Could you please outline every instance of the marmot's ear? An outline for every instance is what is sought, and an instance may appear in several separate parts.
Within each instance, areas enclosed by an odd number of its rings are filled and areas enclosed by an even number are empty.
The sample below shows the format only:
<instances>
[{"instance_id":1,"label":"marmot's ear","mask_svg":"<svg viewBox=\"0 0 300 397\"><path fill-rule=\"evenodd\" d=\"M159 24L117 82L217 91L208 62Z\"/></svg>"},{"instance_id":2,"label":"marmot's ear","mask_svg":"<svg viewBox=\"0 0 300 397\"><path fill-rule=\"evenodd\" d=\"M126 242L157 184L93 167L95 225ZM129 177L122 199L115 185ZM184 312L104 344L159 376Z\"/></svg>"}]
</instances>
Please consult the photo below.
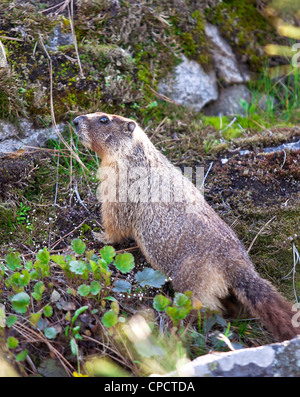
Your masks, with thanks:
<instances>
[{"instance_id":1,"label":"marmot's ear","mask_svg":"<svg viewBox=\"0 0 300 397\"><path fill-rule=\"evenodd\" d=\"M127 122L125 126L125 130L128 135L132 136L132 134L134 130L136 127L136 123L133 121L129 121L131 122Z\"/></svg>"}]
</instances>

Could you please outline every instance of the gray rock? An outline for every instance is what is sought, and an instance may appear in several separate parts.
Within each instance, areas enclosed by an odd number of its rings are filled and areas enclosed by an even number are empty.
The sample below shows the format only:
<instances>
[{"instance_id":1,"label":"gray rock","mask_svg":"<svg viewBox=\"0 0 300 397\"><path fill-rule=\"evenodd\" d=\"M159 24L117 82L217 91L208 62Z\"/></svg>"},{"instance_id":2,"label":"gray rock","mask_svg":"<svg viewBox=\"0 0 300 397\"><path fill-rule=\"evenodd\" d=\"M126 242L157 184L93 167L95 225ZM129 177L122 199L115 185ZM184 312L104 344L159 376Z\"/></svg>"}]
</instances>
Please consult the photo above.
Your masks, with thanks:
<instances>
[{"instance_id":1,"label":"gray rock","mask_svg":"<svg viewBox=\"0 0 300 397\"><path fill-rule=\"evenodd\" d=\"M6 57L5 49L0 39L0 68L7 68L8 66L8 65Z\"/></svg>"},{"instance_id":2,"label":"gray rock","mask_svg":"<svg viewBox=\"0 0 300 397\"><path fill-rule=\"evenodd\" d=\"M174 70L168 77L159 83L159 93L168 97L177 103L189 107L198 111L202 109L208 103L218 98L217 85L214 71L209 73L210 74L205 73L203 69L196 61L189 60L184 56L182 56L183 62L177 66Z\"/></svg>"},{"instance_id":3,"label":"gray rock","mask_svg":"<svg viewBox=\"0 0 300 397\"><path fill-rule=\"evenodd\" d=\"M210 24L206 24L205 28L205 32L207 37L211 42L211 49L210 51L212 56L214 67L216 71L218 76L221 80L227 84L243 83L249 80L249 76L240 70L238 63L234 54L230 46L221 36L217 27Z\"/></svg>"},{"instance_id":4,"label":"gray rock","mask_svg":"<svg viewBox=\"0 0 300 397\"><path fill-rule=\"evenodd\" d=\"M263 152L266 153L271 153L280 152L286 150L296 151L300 150L300 140L296 140L298 141L288 143L284 143L276 147L271 147L262 149Z\"/></svg>"},{"instance_id":5,"label":"gray rock","mask_svg":"<svg viewBox=\"0 0 300 397\"><path fill-rule=\"evenodd\" d=\"M231 115L245 115L245 103L250 104L252 97L250 90L243 84L239 84L237 85L230 86L221 90L219 96L218 100L211 104L206 107L203 111L204 114L212 116L214 115L218 116ZM242 105L244 102L244 106Z\"/></svg>"},{"instance_id":6,"label":"gray rock","mask_svg":"<svg viewBox=\"0 0 300 397\"><path fill-rule=\"evenodd\" d=\"M57 139L57 135L55 131L54 127L46 128L39 129L33 128L32 124L29 120L21 119L18 127L11 123L5 120L0 120L0 158L7 154L23 148L26 146L37 147L41 147L50 139ZM58 128L61 133L66 126L63 124L59 124Z\"/></svg>"},{"instance_id":7,"label":"gray rock","mask_svg":"<svg viewBox=\"0 0 300 397\"><path fill-rule=\"evenodd\" d=\"M209 376L212 377L300 377L300 337L298 336L295 338L281 343L277 343L253 348L242 349L224 353L213 353L202 356L185 365L176 371L167 374L164 376L205 377Z\"/></svg>"},{"instance_id":8,"label":"gray rock","mask_svg":"<svg viewBox=\"0 0 300 397\"><path fill-rule=\"evenodd\" d=\"M71 33L65 34L67 33L62 33L60 26L55 26L53 34L49 39L49 41L47 45L46 46L49 50L53 51L57 51L59 46L69 45L73 44L73 40L72 35Z\"/></svg>"}]
</instances>

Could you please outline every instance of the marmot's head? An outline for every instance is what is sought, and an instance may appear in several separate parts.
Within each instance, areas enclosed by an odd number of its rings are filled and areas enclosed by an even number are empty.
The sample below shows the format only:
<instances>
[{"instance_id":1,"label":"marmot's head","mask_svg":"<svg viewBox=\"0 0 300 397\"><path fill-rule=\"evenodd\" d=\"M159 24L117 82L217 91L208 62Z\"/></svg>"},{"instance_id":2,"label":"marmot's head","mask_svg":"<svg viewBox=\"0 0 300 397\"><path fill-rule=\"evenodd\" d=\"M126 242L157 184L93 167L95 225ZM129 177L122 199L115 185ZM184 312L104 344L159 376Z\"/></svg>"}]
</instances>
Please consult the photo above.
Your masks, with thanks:
<instances>
[{"instance_id":1,"label":"marmot's head","mask_svg":"<svg viewBox=\"0 0 300 397\"><path fill-rule=\"evenodd\" d=\"M116 153L123 150L127 147L132 147L133 134L137 126L135 122L122 116L112 115L99 112L95 113L79 116L74 119L73 122L77 134L81 142L87 147L95 151L102 158L106 156L114 157Z\"/></svg>"}]
</instances>

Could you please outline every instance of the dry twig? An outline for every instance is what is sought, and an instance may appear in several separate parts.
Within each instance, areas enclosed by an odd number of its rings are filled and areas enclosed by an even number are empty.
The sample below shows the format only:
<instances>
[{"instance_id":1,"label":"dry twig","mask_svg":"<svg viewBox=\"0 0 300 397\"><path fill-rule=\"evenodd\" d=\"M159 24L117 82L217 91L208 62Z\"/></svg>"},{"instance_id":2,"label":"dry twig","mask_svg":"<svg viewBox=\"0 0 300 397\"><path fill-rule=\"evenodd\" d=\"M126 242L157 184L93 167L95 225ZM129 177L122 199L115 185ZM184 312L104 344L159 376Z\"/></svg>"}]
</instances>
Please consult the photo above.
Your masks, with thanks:
<instances>
[{"instance_id":1,"label":"dry twig","mask_svg":"<svg viewBox=\"0 0 300 397\"><path fill-rule=\"evenodd\" d=\"M41 333L39 333L33 330L25 325L20 323L17 323L13 325L13 327L16 331L28 339L32 342L43 342L47 345L49 349L58 359L64 368L66 372L69 376L72 376L74 369L71 365L59 351L53 347L49 340Z\"/></svg>"},{"instance_id":2,"label":"dry twig","mask_svg":"<svg viewBox=\"0 0 300 397\"><path fill-rule=\"evenodd\" d=\"M52 73L53 75L52 66L52 60L44 44L42 37L42 35L40 35L40 43L48 59L48 64L50 80L50 108L52 124L53 124L55 131L64 144L69 150L70 152L83 168L87 171L89 171L88 170L79 157L70 146L66 141L60 132L57 126L55 118L53 102L53 82Z\"/></svg>"},{"instance_id":3,"label":"dry twig","mask_svg":"<svg viewBox=\"0 0 300 397\"><path fill-rule=\"evenodd\" d=\"M274 218L275 220L276 216L273 216L259 231L256 235L254 239L252 241L247 251L247 253L249 253L257 238L261 233L273 220Z\"/></svg>"},{"instance_id":4,"label":"dry twig","mask_svg":"<svg viewBox=\"0 0 300 397\"><path fill-rule=\"evenodd\" d=\"M50 249L52 250L54 248L65 238L71 234L83 225L88 218L85 218L80 224L68 233L67 234L63 236L52 245Z\"/></svg>"},{"instance_id":5,"label":"dry twig","mask_svg":"<svg viewBox=\"0 0 300 397\"><path fill-rule=\"evenodd\" d=\"M78 65L80 70L80 77L83 78L84 78L83 70L82 68L78 50L77 40L74 27L73 18L73 0L71 0L71 11L70 8L70 4L68 4L68 13L70 24L72 36L73 41L77 58Z\"/></svg>"}]
</instances>

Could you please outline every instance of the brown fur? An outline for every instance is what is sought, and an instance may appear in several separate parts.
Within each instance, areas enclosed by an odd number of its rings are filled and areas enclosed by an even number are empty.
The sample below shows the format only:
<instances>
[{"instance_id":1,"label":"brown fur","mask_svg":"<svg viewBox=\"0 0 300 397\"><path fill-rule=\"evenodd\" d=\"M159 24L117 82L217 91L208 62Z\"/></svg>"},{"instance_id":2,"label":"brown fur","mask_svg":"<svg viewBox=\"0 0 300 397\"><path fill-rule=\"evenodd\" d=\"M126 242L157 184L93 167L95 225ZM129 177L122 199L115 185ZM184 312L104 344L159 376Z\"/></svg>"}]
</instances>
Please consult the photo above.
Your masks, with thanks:
<instances>
[{"instance_id":1,"label":"brown fur","mask_svg":"<svg viewBox=\"0 0 300 397\"><path fill-rule=\"evenodd\" d=\"M293 326L291 321L293 314L290 304L266 281L259 277L243 246L233 231L204 200L203 196L195 186L154 147L146 135L134 121L119 116L96 113L77 117L74 121L77 133L84 145L97 152L102 159L99 176L101 182L99 191L102 201L102 216L105 232L100 237L104 243L116 243L127 237L134 238L148 261L155 269L159 269L172 279L175 290L181 292L192 290L197 298L212 309L226 311L225 303L231 295L246 308L252 316L259 317L264 325L280 340L290 339L298 334L299 330ZM136 167L144 167L148 176L154 168L159 187L163 177L172 182L164 189L169 195L170 200L164 200L162 195L156 200L143 202L139 194L151 192L152 184L146 184L142 190L135 192L129 201L121 202L123 183L120 178L127 170L132 171ZM116 200L105 200L105 190L116 182ZM174 200L177 191L182 191L186 194L183 202ZM99 120L104 116L108 119L105 124ZM115 171L118 179L113 178ZM110 167L108 173L105 167ZM192 205L192 212L188 209Z\"/></svg>"}]
</instances>

